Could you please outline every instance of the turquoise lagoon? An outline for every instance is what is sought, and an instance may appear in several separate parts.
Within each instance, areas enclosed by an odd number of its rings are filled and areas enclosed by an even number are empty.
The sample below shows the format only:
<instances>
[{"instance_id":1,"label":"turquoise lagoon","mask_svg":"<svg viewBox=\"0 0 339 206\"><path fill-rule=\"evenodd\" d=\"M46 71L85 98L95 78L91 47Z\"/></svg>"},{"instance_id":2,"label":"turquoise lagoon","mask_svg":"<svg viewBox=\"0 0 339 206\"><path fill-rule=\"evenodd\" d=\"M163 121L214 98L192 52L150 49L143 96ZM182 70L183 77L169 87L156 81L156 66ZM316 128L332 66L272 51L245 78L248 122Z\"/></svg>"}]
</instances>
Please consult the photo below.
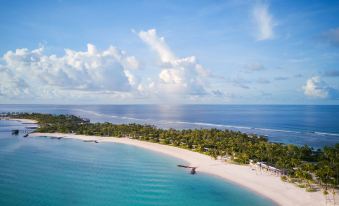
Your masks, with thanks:
<instances>
[{"instance_id":1,"label":"turquoise lagoon","mask_svg":"<svg viewBox=\"0 0 339 206\"><path fill-rule=\"evenodd\" d=\"M62 205L92 205L193 205L197 206L204 205L243 206L247 205L258 206L275 205L271 201L239 186L216 177L201 173L190 175L188 171L176 166L178 164L185 164L182 160L132 146L112 143L88 143L77 140L65 139L60 140L45 138L24 138L21 134L17 136L11 135L11 129L24 128L23 124L12 121L0 121L0 206L13 205L17 206L26 205L47 205L51 206Z\"/></svg>"}]
</instances>

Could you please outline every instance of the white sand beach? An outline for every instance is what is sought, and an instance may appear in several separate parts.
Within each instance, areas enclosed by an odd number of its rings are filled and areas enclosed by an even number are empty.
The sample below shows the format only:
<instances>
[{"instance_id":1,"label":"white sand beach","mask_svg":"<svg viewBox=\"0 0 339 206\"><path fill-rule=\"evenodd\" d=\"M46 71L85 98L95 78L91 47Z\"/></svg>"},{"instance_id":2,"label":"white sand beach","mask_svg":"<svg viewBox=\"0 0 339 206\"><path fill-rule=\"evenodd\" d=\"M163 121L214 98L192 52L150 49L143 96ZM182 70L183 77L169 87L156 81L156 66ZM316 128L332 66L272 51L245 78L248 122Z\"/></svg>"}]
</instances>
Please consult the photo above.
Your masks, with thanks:
<instances>
[{"instance_id":1,"label":"white sand beach","mask_svg":"<svg viewBox=\"0 0 339 206\"><path fill-rule=\"evenodd\" d=\"M29 119L20 119L12 118L8 118L3 120L9 120L16 121L27 124L35 124L39 123L35 120Z\"/></svg>"},{"instance_id":2,"label":"white sand beach","mask_svg":"<svg viewBox=\"0 0 339 206\"><path fill-rule=\"evenodd\" d=\"M155 151L181 159L187 162L192 166L197 167L197 173L202 172L215 175L245 187L253 191L274 201L279 205L290 206L318 206L325 205L325 198L320 191L318 192L306 192L305 189L300 188L293 184L281 181L279 177L265 173L257 173L248 166L238 165L226 163L219 160L215 160L206 155L191 151L175 147L142 141L126 138L91 136L70 134L54 133L33 133L28 136L33 137L45 136L69 138L83 140L91 140L101 142L107 142L127 144ZM333 205L333 203L328 204L326 205Z\"/></svg>"}]
</instances>

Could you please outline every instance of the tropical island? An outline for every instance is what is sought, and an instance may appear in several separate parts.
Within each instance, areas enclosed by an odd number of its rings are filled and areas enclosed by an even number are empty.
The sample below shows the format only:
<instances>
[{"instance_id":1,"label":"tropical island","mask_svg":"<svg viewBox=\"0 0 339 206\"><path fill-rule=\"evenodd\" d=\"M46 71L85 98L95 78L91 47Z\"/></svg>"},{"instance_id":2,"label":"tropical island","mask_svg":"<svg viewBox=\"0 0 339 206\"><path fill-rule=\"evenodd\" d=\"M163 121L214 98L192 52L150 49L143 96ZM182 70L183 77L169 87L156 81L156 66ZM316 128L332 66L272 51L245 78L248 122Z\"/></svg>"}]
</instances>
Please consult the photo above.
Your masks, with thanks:
<instances>
[{"instance_id":1,"label":"tropical island","mask_svg":"<svg viewBox=\"0 0 339 206\"><path fill-rule=\"evenodd\" d=\"M286 205L297 203L301 205L319 205L323 203L313 201L321 201L335 205L336 194L339 184L339 144L318 149L314 149L306 145L302 146L270 142L267 138L253 134L247 134L236 131L215 129L161 129L152 125L130 124L92 123L87 119L71 115L58 115L34 113L6 113L2 117L13 119L28 119L38 121L39 127L30 136L44 136L64 138L77 138L86 141L108 141L114 138L114 142L130 144L173 155L187 160L200 171L214 174L245 185L251 189L255 187L261 188L258 192L266 196L275 195L290 195L283 200L270 197L279 204ZM287 189L286 194L272 194L279 191L272 191L277 188L281 188L281 184ZM224 168L211 166L211 159L215 159ZM270 180L272 186L279 185L275 188L266 188L270 186ZM239 172L239 178L233 175ZM251 173L248 179L244 176ZM297 198L302 194L301 201ZM272 193L264 192L270 189ZM205 167L201 158L206 162ZM250 169L242 165L249 165ZM232 163L226 166L225 162ZM226 175L225 170L231 173ZM172 148L170 153L168 149Z\"/></svg>"}]
</instances>

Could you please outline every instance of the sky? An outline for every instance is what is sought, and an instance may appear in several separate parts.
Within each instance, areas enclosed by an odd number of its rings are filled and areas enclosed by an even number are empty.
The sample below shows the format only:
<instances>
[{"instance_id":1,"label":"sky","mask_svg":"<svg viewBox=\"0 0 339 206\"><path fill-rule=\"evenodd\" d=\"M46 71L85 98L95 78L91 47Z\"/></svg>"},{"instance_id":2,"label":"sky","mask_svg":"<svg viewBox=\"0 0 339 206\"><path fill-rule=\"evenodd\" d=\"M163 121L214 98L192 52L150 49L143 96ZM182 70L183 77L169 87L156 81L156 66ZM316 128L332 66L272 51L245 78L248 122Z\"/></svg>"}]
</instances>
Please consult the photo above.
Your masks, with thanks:
<instances>
[{"instance_id":1,"label":"sky","mask_svg":"<svg viewBox=\"0 0 339 206\"><path fill-rule=\"evenodd\" d=\"M264 1L230 0L219 1L178 0L164 1L160 0L90 1L63 0L33 1L0 0L0 103L7 104L43 103L50 104L335 104L339 104L339 1L297 0L268 0Z\"/></svg>"}]
</instances>

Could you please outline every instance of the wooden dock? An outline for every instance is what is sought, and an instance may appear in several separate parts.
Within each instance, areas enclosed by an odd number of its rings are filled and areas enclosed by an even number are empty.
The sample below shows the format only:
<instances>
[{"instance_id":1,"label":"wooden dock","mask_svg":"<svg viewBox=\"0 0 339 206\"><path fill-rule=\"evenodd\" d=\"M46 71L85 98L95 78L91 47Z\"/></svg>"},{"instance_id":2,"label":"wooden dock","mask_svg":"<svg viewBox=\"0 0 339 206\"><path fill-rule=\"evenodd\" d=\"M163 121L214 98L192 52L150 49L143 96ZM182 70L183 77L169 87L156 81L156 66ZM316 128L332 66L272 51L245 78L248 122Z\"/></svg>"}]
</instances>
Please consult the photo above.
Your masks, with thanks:
<instances>
[{"instance_id":1,"label":"wooden dock","mask_svg":"<svg viewBox=\"0 0 339 206\"><path fill-rule=\"evenodd\" d=\"M176 166L181 167L191 169L191 172L189 172L193 175L196 174L196 169L197 167L188 166L184 165L178 165Z\"/></svg>"},{"instance_id":2,"label":"wooden dock","mask_svg":"<svg viewBox=\"0 0 339 206\"><path fill-rule=\"evenodd\" d=\"M83 142L90 142L99 143L97 140L83 140Z\"/></svg>"}]
</instances>

